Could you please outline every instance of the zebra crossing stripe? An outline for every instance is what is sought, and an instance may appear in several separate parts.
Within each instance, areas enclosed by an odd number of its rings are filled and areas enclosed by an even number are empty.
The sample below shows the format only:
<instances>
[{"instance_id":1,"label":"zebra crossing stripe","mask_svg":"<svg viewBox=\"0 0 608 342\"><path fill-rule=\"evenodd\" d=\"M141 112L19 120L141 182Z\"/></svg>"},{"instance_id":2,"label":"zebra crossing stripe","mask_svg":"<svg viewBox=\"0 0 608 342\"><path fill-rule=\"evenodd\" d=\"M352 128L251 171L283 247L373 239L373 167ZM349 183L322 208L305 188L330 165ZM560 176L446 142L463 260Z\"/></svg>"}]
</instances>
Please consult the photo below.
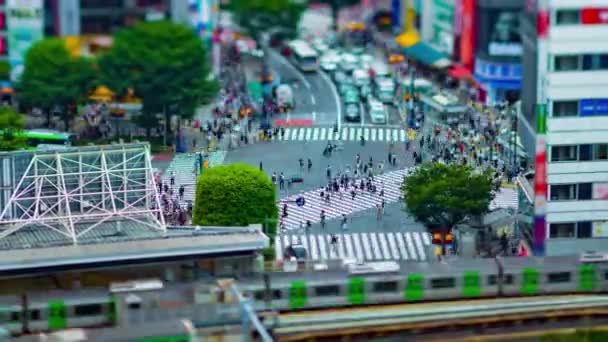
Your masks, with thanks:
<instances>
[{"instance_id":1,"label":"zebra crossing stripe","mask_svg":"<svg viewBox=\"0 0 608 342\"><path fill-rule=\"evenodd\" d=\"M318 260L319 258L319 253L318 255L316 240L313 235L311 240L310 253L313 260Z\"/></svg>"},{"instance_id":2,"label":"zebra crossing stripe","mask_svg":"<svg viewBox=\"0 0 608 342\"><path fill-rule=\"evenodd\" d=\"M291 140L296 140L298 131L297 129L293 129L292 132Z\"/></svg>"},{"instance_id":3,"label":"zebra crossing stripe","mask_svg":"<svg viewBox=\"0 0 608 342\"><path fill-rule=\"evenodd\" d=\"M305 135L306 131L304 130L300 130L298 140L300 141L304 140Z\"/></svg>"},{"instance_id":4,"label":"zebra crossing stripe","mask_svg":"<svg viewBox=\"0 0 608 342\"><path fill-rule=\"evenodd\" d=\"M405 142L406 140L406 134L404 130L400 130L400 140L401 142Z\"/></svg>"},{"instance_id":5,"label":"zebra crossing stripe","mask_svg":"<svg viewBox=\"0 0 608 342\"><path fill-rule=\"evenodd\" d=\"M321 236L321 238L317 240L317 242L319 246L321 259L328 259L326 251L325 241Z\"/></svg>"},{"instance_id":6,"label":"zebra crossing stripe","mask_svg":"<svg viewBox=\"0 0 608 342\"><path fill-rule=\"evenodd\" d=\"M404 260L408 260L409 258L407 250L404 243L403 236L401 233L397 233L395 234L399 250L400 250L402 257Z\"/></svg>"},{"instance_id":7,"label":"zebra crossing stripe","mask_svg":"<svg viewBox=\"0 0 608 342\"><path fill-rule=\"evenodd\" d=\"M313 131L311 130L306 130L306 135L305 139L306 141L310 141L312 137L313 133Z\"/></svg>"},{"instance_id":8,"label":"zebra crossing stripe","mask_svg":"<svg viewBox=\"0 0 608 342\"><path fill-rule=\"evenodd\" d=\"M399 251L396 245L394 233L388 233L388 241L390 246L390 250L392 253L392 257L395 259L400 259Z\"/></svg>"},{"instance_id":9,"label":"zebra crossing stripe","mask_svg":"<svg viewBox=\"0 0 608 342\"><path fill-rule=\"evenodd\" d=\"M370 139L372 141L376 141L376 135L377 131L374 127L372 130L371 128L371 132Z\"/></svg>"},{"instance_id":10,"label":"zebra crossing stripe","mask_svg":"<svg viewBox=\"0 0 608 342\"><path fill-rule=\"evenodd\" d=\"M342 129L341 135L341 139L345 141L347 140L348 132L348 130L344 129Z\"/></svg>"},{"instance_id":11,"label":"zebra crossing stripe","mask_svg":"<svg viewBox=\"0 0 608 342\"><path fill-rule=\"evenodd\" d=\"M407 233L402 233L405 235L406 243L407 241L408 250L414 260L418 258L417 255L414 245L412 237Z\"/></svg>"},{"instance_id":12,"label":"zebra crossing stripe","mask_svg":"<svg viewBox=\"0 0 608 342\"><path fill-rule=\"evenodd\" d=\"M313 140L318 140L319 134L320 129L318 128L314 128L313 131Z\"/></svg>"},{"instance_id":13,"label":"zebra crossing stripe","mask_svg":"<svg viewBox=\"0 0 608 342\"><path fill-rule=\"evenodd\" d=\"M369 140L370 139L369 136L369 129L367 128L364 129L364 135L363 133L365 140Z\"/></svg>"},{"instance_id":14,"label":"zebra crossing stripe","mask_svg":"<svg viewBox=\"0 0 608 342\"><path fill-rule=\"evenodd\" d=\"M362 128L357 128L356 138L358 139L363 135L363 131Z\"/></svg>"},{"instance_id":15,"label":"zebra crossing stripe","mask_svg":"<svg viewBox=\"0 0 608 342\"><path fill-rule=\"evenodd\" d=\"M416 235L415 233L414 238L416 242L416 247L417 245L419 255L421 260L424 260L425 258L425 253L423 245L422 247L422 242L420 237L417 233Z\"/></svg>"}]
</instances>

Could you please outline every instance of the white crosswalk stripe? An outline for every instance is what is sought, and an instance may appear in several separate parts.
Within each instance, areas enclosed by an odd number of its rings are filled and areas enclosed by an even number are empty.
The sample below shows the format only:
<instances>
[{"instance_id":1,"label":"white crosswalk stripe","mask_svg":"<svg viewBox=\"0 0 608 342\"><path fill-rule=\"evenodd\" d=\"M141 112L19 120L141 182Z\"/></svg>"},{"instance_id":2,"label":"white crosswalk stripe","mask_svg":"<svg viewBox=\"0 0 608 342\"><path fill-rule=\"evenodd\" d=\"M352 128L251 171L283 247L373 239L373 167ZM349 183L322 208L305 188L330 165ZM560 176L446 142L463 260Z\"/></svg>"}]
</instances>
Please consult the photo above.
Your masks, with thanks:
<instances>
[{"instance_id":1,"label":"white crosswalk stripe","mask_svg":"<svg viewBox=\"0 0 608 342\"><path fill-rule=\"evenodd\" d=\"M400 129L382 127L376 128L346 127L342 127L340 131L334 133L333 127L292 127L290 128L285 128L283 135L279 134L273 136L273 140L280 141L323 141L332 140L355 141L359 141L362 135L367 141L390 142L406 142L406 130Z\"/></svg>"},{"instance_id":2,"label":"white crosswalk stripe","mask_svg":"<svg viewBox=\"0 0 608 342\"><path fill-rule=\"evenodd\" d=\"M425 232L399 232L341 233L335 234L338 240L336 245L331 245L331 234L311 234L299 232L287 232L275 237L276 260L282 260L287 247L291 245L300 245L307 250L307 258L314 261L333 260L337 259L352 258L362 261L401 260L426 261L427 257L426 252L430 243L430 234ZM402 242L408 240L408 245Z\"/></svg>"},{"instance_id":3,"label":"white crosswalk stripe","mask_svg":"<svg viewBox=\"0 0 608 342\"><path fill-rule=\"evenodd\" d=\"M300 223L305 224L307 220L312 223L316 223L320 221L321 210L325 211L327 220L334 218L341 217L343 213L348 216L357 212L369 209L374 208L384 200L387 204L398 201L401 195L401 185L405 176L413 169L408 168L390 172L374 177L374 183L378 189L375 194L366 191L362 192L358 189L354 202L350 193L345 193L340 197L333 192L329 203L319 196L322 189L318 189L290 196L281 200L288 205L288 216L282 220L286 229L292 229L300 227ZM305 205L301 207L296 206L294 202L299 197L305 198ZM380 192L383 187L384 191L384 196L380 198ZM279 213L281 217L283 206L280 204ZM344 192L343 187L340 191Z\"/></svg>"}]
</instances>

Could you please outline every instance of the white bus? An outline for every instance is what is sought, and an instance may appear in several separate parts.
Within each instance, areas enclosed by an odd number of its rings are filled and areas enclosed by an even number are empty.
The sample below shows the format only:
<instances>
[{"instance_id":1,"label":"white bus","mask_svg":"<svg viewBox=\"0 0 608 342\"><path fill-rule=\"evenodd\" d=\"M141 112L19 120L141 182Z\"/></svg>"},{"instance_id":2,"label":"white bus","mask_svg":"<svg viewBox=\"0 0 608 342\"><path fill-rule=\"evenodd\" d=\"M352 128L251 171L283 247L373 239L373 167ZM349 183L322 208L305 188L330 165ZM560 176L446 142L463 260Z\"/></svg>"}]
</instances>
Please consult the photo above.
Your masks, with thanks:
<instances>
[{"instance_id":1,"label":"white bus","mask_svg":"<svg viewBox=\"0 0 608 342\"><path fill-rule=\"evenodd\" d=\"M292 51L291 57L294 64L303 71L308 72L314 72L318 70L318 65L319 65L317 52L312 48L311 48L309 44L304 41L298 40L290 42L289 46Z\"/></svg>"}]
</instances>

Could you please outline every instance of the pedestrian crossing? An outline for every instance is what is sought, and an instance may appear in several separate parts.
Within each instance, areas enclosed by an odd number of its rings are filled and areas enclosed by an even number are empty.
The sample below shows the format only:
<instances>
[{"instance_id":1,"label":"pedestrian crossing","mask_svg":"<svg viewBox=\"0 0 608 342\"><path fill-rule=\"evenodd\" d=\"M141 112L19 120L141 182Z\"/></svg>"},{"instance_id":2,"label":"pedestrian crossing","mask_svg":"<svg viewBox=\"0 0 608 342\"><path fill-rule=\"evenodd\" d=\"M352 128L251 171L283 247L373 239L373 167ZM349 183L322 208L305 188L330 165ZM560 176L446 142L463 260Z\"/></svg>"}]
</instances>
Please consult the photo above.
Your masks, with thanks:
<instances>
[{"instance_id":1,"label":"pedestrian crossing","mask_svg":"<svg viewBox=\"0 0 608 342\"><path fill-rule=\"evenodd\" d=\"M285 249L289 246L300 246L306 249L307 260L320 261L338 259L354 259L361 261L398 260L423 261L428 259L427 252L431 243L431 234L426 232L388 232L340 233L334 234L338 241L336 245L331 244L331 234L325 233L320 234L298 233L288 232L275 237L275 254L277 260L283 260Z\"/></svg>"},{"instance_id":2,"label":"pedestrian crossing","mask_svg":"<svg viewBox=\"0 0 608 342\"><path fill-rule=\"evenodd\" d=\"M307 220L312 223L316 223L320 221L321 210L325 211L327 220L334 218L340 217L345 213L348 217L354 213L376 207L376 205L380 205L383 199L386 204L398 201L401 195L401 185L405 176L410 173L413 168L407 168L386 173L374 177L374 183L378 190L374 193L358 190L353 201L350 191L346 192L342 190L338 193L332 193L328 204L320 195L321 189L314 190L281 199L283 203L288 203L288 216L282 219L285 228L290 229L300 227L300 223L305 224ZM301 207L296 206L294 202L299 197L305 198L305 205ZM280 206L279 216L282 216L282 206ZM384 196L380 196L381 189L384 189Z\"/></svg>"},{"instance_id":3,"label":"pedestrian crossing","mask_svg":"<svg viewBox=\"0 0 608 342\"><path fill-rule=\"evenodd\" d=\"M359 141L362 135L366 141L391 142L405 142L407 138L406 130L400 128L374 127L343 127L335 133L333 127L288 127L284 129L284 133L273 136L273 141L326 141L330 140L353 141Z\"/></svg>"},{"instance_id":4,"label":"pedestrian crossing","mask_svg":"<svg viewBox=\"0 0 608 342\"><path fill-rule=\"evenodd\" d=\"M495 198L491 202L489 207L490 211L500 208L512 208L516 210L518 209L519 199L519 192L518 194L519 189L513 188L501 187L500 191L497 192Z\"/></svg>"}]
</instances>

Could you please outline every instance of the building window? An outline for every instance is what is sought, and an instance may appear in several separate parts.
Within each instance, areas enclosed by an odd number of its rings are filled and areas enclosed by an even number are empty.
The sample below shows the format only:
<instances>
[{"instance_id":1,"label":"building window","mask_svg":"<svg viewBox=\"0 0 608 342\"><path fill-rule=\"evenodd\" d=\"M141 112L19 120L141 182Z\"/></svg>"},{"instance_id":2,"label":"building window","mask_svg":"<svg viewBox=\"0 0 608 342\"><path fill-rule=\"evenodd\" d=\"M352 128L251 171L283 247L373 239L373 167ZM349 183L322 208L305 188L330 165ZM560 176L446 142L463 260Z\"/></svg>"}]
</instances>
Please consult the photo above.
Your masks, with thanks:
<instances>
[{"instance_id":1,"label":"building window","mask_svg":"<svg viewBox=\"0 0 608 342\"><path fill-rule=\"evenodd\" d=\"M597 160L607 160L608 158L608 144L597 144L595 145L594 146L594 159Z\"/></svg>"},{"instance_id":2,"label":"building window","mask_svg":"<svg viewBox=\"0 0 608 342\"><path fill-rule=\"evenodd\" d=\"M568 161L576 161L578 158L577 152L578 150L576 145L562 145L558 146L552 146L551 151L551 162Z\"/></svg>"},{"instance_id":3,"label":"building window","mask_svg":"<svg viewBox=\"0 0 608 342\"><path fill-rule=\"evenodd\" d=\"M576 184L562 184L558 185L550 185L550 201L568 200L572 200L576 199Z\"/></svg>"},{"instance_id":4,"label":"building window","mask_svg":"<svg viewBox=\"0 0 608 342\"><path fill-rule=\"evenodd\" d=\"M574 223L554 223L549 225L550 233L550 238L572 238L575 236L576 224Z\"/></svg>"},{"instance_id":5,"label":"building window","mask_svg":"<svg viewBox=\"0 0 608 342\"><path fill-rule=\"evenodd\" d=\"M578 70L579 68L579 56L575 55L571 55L573 56L555 56L555 71L571 71Z\"/></svg>"},{"instance_id":6,"label":"building window","mask_svg":"<svg viewBox=\"0 0 608 342\"><path fill-rule=\"evenodd\" d=\"M578 199L581 200L591 200L592 198L592 183L581 183L579 184L578 185Z\"/></svg>"},{"instance_id":7,"label":"building window","mask_svg":"<svg viewBox=\"0 0 608 342\"><path fill-rule=\"evenodd\" d=\"M577 238L591 238L592 236L592 222L590 221L581 221L583 222L578 222L577 227Z\"/></svg>"},{"instance_id":8,"label":"building window","mask_svg":"<svg viewBox=\"0 0 608 342\"><path fill-rule=\"evenodd\" d=\"M592 146L588 144L584 144L579 146L579 161L588 161L592 160Z\"/></svg>"},{"instance_id":9,"label":"building window","mask_svg":"<svg viewBox=\"0 0 608 342\"><path fill-rule=\"evenodd\" d=\"M566 25L579 24L580 20L580 12L581 11L577 10L563 9L565 10L557 10L556 13L556 24L561 25Z\"/></svg>"},{"instance_id":10,"label":"building window","mask_svg":"<svg viewBox=\"0 0 608 342\"><path fill-rule=\"evenodd\" d=\"M552 117L559 117L578 116L579 112L579 101L553 101L553 110Z\"/></svg>"}]
</instances>

